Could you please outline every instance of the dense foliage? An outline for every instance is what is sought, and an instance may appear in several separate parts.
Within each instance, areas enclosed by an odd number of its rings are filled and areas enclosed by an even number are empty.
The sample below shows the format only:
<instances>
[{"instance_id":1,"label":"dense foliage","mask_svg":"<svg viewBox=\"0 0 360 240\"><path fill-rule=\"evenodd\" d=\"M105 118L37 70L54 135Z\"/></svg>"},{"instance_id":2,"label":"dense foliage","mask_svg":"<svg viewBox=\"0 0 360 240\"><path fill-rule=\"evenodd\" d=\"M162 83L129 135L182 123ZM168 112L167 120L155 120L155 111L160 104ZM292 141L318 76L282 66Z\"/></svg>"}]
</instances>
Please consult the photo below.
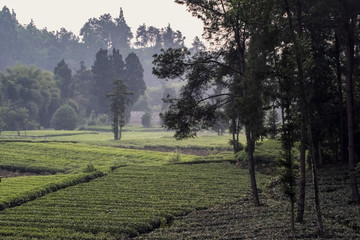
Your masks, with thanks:
<instances>
[{"instance_id":1,"label":"dense foliage","mask_svg":"<svg viewBox=\"0 0 360 240\"><path fill-rule=\"evenodd\" d=\"M66 104L59 107L55 112L52 117L51 122L51 126L56 130L73 130L76 128L77 124L77 115L75 111L71 106Z\"/></svg>"},{"instance_id":2,"label":"dense foliage","mask_svg":"<svg viewBox=\"0 0 360 240\"><path fill-rule=\"evenodd\" d=\"M146 85L157 87L162 92L160 81L151 73L152 65L152 55L159 52L161 48L172 48L183 47L185 38L180 31L173 30L170 25L161 29L143 24L134 34L126 22L123 10L121 9L118 17L114 18L109 14L104 14L97 18L91 18L83 25L79 37L63 28L58 31L49 31L45 28L41 30L37 28L34 21L24 25L18 22L15 11L10 11L5 5L0 12L0 48L2 56L0 60L0 71L4 72L14 68L14 64L21 64L17 68L30 64L47 71L53 71L54 75L47 78L54 78L56 90L53 90L45 96L41 93L47 102L40 106L40 100L26 99L28 105L13 103L13 98L8 99L5 91L9 82L0 83L0 104L9 100L16 108L26 107L30 116L25 113L17 113L23 120L16 124L6 124L12 121L0 117L0 129L30 129L40 127L50 127L50 122L52 115L58 107L64 104L69 104L79 113L79 123L84 126L93 110L97 114L110 113L110 102L106 99L105 95L111 92L112 81L116 78L122 78L134 94L130 98L134 105L145 92ZM148 110L147 101L151 101L152 107L160 107L162 94L157 94L149 92L149 96L142 98L141 111ZM194 41L194 51L204 46L197 37ZM38 94L33 92L28 95Z\"/></svg>"}]
</instances>

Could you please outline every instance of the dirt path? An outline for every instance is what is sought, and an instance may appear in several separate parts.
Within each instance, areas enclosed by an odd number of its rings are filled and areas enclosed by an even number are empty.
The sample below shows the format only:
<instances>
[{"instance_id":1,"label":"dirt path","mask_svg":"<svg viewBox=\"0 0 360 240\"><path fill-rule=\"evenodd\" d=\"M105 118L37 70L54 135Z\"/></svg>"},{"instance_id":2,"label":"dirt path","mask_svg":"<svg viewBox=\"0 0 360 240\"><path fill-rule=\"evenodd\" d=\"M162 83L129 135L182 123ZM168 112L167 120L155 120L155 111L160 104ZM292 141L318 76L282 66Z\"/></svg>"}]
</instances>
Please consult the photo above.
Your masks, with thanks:
<instances>
[{"instance_id":1,"label":"dirt path","mask_svg":"<svg viewBox=\"0 0 360 240\"><path fill-rule=\"evenodd\" d=\"M38 174L27 172L17 172L9 171L1 169L0 170L0 176L3 178L17 177L26 176L44 175L47 175L45 174Z\"/></svg>"}]
</instances>

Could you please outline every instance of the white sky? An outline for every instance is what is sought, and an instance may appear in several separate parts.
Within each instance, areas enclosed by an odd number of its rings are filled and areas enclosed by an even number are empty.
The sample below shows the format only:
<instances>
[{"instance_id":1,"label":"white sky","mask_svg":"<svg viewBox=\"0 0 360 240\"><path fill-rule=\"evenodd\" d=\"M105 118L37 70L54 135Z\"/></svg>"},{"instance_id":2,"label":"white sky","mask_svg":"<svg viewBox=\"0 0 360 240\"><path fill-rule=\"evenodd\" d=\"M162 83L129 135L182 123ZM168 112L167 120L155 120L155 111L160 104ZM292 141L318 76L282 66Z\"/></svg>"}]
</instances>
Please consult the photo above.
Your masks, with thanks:
<instances>
[{"instance_id":1,"label":"white sky","mask_svg":"<svg viewBox=\"0 0 360 240\"><path fill-rule=\"evenodd\" d=\"M135 33L139 25L144 23L148 26L154 26L160 28L166 27L169 23L173 30L180 30L186 38L185 43L190 47L196 35L201 38L202 30L202 24L200 20L191 16L191 13L187 12L185 6L174 3L174 0L100 0L102 1L89 0L0 0L0 7L7 6L10 10L14 9L20 24L28 24L32 18L36 26L40 29L47 27L48 30L53 31L60 30L61 26L77 35L78 35L82 26L86 23L89 18L98 17L106 13L110 13L112 17L118 17L121 6L123 9L125 18L133 33Z\"/></svg>"}]
</instances>

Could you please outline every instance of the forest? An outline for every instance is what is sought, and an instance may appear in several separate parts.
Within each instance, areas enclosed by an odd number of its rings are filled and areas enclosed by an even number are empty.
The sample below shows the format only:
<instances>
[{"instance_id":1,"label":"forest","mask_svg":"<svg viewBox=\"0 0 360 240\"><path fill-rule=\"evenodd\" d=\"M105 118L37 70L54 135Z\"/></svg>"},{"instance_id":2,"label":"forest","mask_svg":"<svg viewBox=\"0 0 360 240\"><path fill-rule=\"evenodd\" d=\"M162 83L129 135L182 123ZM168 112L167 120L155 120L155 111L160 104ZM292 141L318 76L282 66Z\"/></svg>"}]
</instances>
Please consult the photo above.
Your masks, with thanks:
<instances>
[{"instance_id":1,"label":"forest","mask_svg":"<svg viewBox=\"0 0 360 240\"><path fill-rule=\"evenodd\" d=\"M195 38L191 47L185 47L183 33L172 29L170 25L161 29L144 24L138 27L134 36L126 22L122 8L117 19L106 13L85 23L78 37L64 28L57 32L37 29L33 22L27 25L18 24L15 13L4 7L0 13L0 151L5 157L0 167L8 170L15 169L62 174L72 174L72 181L58 176L60 180L51 177L43 182L56 182L54 193L43 200L30 202L43 190L37 190L21 197L4 201L0 206L4 209L26 203L4 213L5 219L17 219L31 207L39 211L42 201L52 208L51 201L66 202L62 206L66 215L80 210L90 223L100 221L89 214L89 209L96 208L100 216L108 201L117 214L109 213L109 225L82 225L79 219L73 219L73 227L68 227L63 220L55 224L76 239L77 234L83 239L124 239L157 230L143 238L149 239L161 237L179 239L197 237L199 220L212 212L221 215L215 225L219 227L222 217L243 228L243 232L209 230L209 235L203 231L200 238L211 239L212 233L218 239L269 237L277 239L281 236L287 239L340 238L357 239L360 233L356 214L359 210L360 131L360 3L356 0L230 0L174 0L204 23L203 36L206 44ZM155 88L162 101L156 109L161 111L161 129L147 127L143 130L126 128L131 111L138 110L149 114L156 104L148 94ZM88 210L72 209L67 196L73 194L76 204L85 201L78 192L90 190L92 186L102 196L89 203ZM14 224L10 231L0 227L0 234L17 237ZM110 125L114 140L109 141L102 124ZM250 219L246 225L230 209L234 209ZM125 191L122 202L118 206L115 192ZM61 235L46 226L48 237ZM47 194L54 191L44 183L39 183ZM103 189L106 184L109 188L108 199L103 198ZM31 136L20 136L23 130L30 130ZM59 130L83 130L58 133L48 128ZM34 154L33 160L26 157L26 150ZM106 160L100 163L95 160L102 154ZM168 137L170 133L178 141L173 143ZM136 209L136 217L128 212L132 208ZM33 226L27 231L36 236ZM60 150L67 157L57 157ZM181 142L199 140L205 143ZM45 148L49 156L41 156ZM144 208L148 200L152 208ZM16 147L24 149L16 154ZM129 208L118 207L124 203ZM156 192L157 186L164 191ZM55 162L49 164L47 157ZM94 124L103 130L94 129ZM124 180L118 185L113 182ZM114 226L121 221L121 227ZM120 213L127 217L119 218Z\"/></svg>"}]
</instances>

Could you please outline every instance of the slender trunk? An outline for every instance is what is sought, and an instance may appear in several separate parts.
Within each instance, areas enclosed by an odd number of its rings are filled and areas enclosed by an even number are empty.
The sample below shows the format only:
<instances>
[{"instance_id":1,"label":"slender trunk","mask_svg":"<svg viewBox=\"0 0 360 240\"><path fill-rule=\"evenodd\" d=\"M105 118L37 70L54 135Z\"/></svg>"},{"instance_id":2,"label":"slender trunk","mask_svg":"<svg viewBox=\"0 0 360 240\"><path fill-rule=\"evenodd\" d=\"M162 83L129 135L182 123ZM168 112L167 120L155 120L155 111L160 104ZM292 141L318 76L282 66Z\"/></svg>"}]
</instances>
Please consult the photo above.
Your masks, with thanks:
<instances>
[{"instance_id":1,"label":"slender trunk","mask_svg":"<svg viewBox=\"0 0 360 240\"><path fill-rule=\"evenodd\" d=\"M237 149L236 133L236 121L234 117L232 119L232 129L233 127L232 131L233 147L234 154L236 154L238 150Z\"/></svg>"},{"instance_id":2,"label":"slender trunk","mask_svg":"<svg viewBox=\"0 0 360 240\"><path fill-rule=\"evenodd\" d=\"M323 164L322 149L321 151L322 146L321 148L321 143L319 140L317 144L318 148L318 152L319 166L321 167Z\"/></svg>"},{"instance_id":3,"label":"slender trunk","mask_svg":"<svg viewBox=\"0 0 360 240\"><path fill-rule=\"evenodd\" d=\"M298 206L297 217L296 221L301 223L303 222L305 206L305 202L306 176L306 122L304 118L302 119L301 128L301 133L300 160L300 164L299 168L300 172L299 183L299 193Z\"/></svg>"},{"instance_id":4,"label":"slender trunk","mask_svg":"<svg viewBox=\"0 0 360 240\"><path fill-rule=\"evenodd\" d=\"M344 123L343 102L343 97L342 76L341 72L340 53L340 48L339 39L336 33L335 35L335 46L336 62L336 66L338 89L338 95L339 103L338 107L339 115L339 124L340 152L340 161L342 162L346 162L346 149L345 134Z\"/></svg>"},{"instance_id":5,"label":"slender trunk","mask_svg":"<svg viewBox=\"0 0 360 240\"><path fill-rule=\"evenodd\" d=\"M251 183L252 192L254 205L257 207L261 206L260 205L260 204L257 187L255 172L255 167L253 154L254 152L254 141L252 138L251 133L249 129L249 127L246 123L245 127L247 143L247 156L248 160L250 177Z\"/></svg>"},{"instance_id":6,"label":"slender trunk","mask_svg":"<svg viewBox=\"0 0 360 240\"><path fill-rule=\"evenodd\" d=\"M120 119L119 124L119 140L121 140L122 136L122 132L125 121L123 120L123 116L120 116L119 119Z\"/></svg>"},{"instance_id":7,"label":"slender trunk","mask_svg":"<svg viewBox=\"0 0 360 240\"><path fill-rule=\"evenodd\" d=\"M356 205L360 205L360 199L357 185L357 181L355 173L355 152L354 125L353 104L354 100L353 93L353 81L352 74L353 76L354 54L354 36L355 28L354 24L355 18L345 22L345 39L346 71L346 104L347 108L348 146L349 168L349 173L351 185L352 193L352 200Z\"/></svg>"},{"instance_id":8,"label":"slender trunk","mask_svg":"<svg viewBox=\"0 0 360 240\"><path fill-rule=\"evenodd\" d=\"M119 132L119 140L121 140L122 136L122 130L123 126L121 124Z\"/></svg>"},{"instance_id":9,"label":"slender trunk","mask_svg":"<svg viewBox=\"0 0 360 240\"><path fill-rule=\"evenodd\" d=\"M309 123L308 128L309 137L311 156L311 160L310 162L312 170L312 175L314 190L315 207L318 225L318 237L321 238L323 237L323 224L321 211L320 204L320 197L318 185L318 181L317 168L315 152L315 148L313 140L312 132L310 124Z\"/></svg>"},{"instance_id":10,"label":"slender trunk","mask_svg":"<svg viewBox=\"0 0 360 240\"><path fill-rule=\"evenodd\" d=\"M115 140L119 140L119 134L118 130L119 128L118 123L119 123L118 119L118 115L117 114L114 116L113 123L113 128L114 138Z\"/></svg>"},{"instance_id":11,"label":"slender trunk","mask_svg":"<svg viewBox=\"0 0 360 240\"><path fill-rule=\"evenodd\" d=\"M315 151L311 125L311 120L306 93L305 83L304 79L303 62L300 42L303 36L302 15L302 5L300 0L296 1L297 9L296 13L297 23L297 34L293 23L292 12L290 11L289 2L286 0L284 0L285 5L288 16L289 26L295 47L296 62L298 70L298 74L297 78L299 86L299 99L301 110L303 116L306 121L306 125L308 133L308 138L310 149L312 152L312 158L311 162L313 182L315 198L315 206L317 218L318 228L318 237L322 238L323 234L323 226L320 208L319 193L317 177L317 172L315 160Z\"/></svg>"},{"instance_id":12,"label":"slender trunk","mask_svg":"<svg viewBox=\"0 0 360 240\"><path fill-rule=\"evenodd\" d=\"M291 203L291 230L294 238L295 236L295 218L294 214L295 216L294 211L295 213L294 208L294 204L295 202L292 198Z\"/></svg>"},{"instance_id":13,"label":"slender trunk","mask_svg":"<svg viewBox=\"0 0 360 240\"><path fill-rule=\"evenodd\" d=\"M237 121L237 125L236 130L237 128L236 137L237 148L238 148L237 150L239 151L239 140L240 131L241 127L240 129L240 125L239 121Z\"/></svg>"}]
</instances>

